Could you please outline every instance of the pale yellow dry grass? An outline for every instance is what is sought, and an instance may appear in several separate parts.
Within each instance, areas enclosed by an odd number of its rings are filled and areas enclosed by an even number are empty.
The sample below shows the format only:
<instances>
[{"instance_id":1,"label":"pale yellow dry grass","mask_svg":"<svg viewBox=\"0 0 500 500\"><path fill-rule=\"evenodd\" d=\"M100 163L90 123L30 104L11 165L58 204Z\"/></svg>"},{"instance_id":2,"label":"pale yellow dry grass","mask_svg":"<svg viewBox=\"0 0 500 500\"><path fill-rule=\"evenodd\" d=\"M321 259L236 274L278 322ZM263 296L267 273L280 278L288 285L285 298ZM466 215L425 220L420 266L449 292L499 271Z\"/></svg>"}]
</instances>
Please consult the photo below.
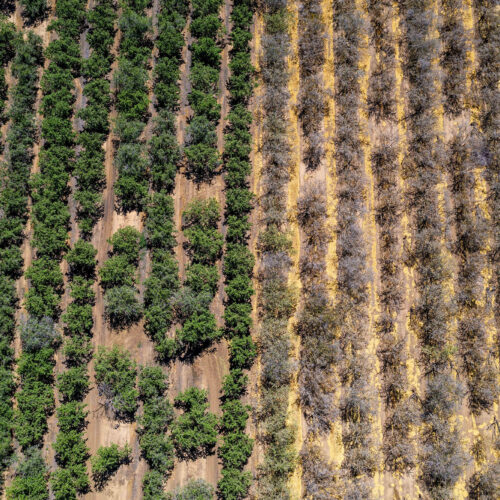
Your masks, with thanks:
<instances>
[{"instance_id":1,"label":"pale yellow dry grass","mask_svg":"<svg viewBox=\"0 0 500 500\"><path fill-rule=\"evenodd\" d=\"M287 209L289 216L289 227L293 244L292 265L288 278L288 284L299 293L301 286L299 272L300 242L300 233L295 214L300 187L300 171L301 155L299 125L296 107L300 84L299 77L298 32L298 2L292 2L289 7L291 52L288 62L288 66L290 74L289 85L290 99L289 122L289 136L292 149L291 158L291 175L288 187ZM295 449L297 456L302 447L303 433L303 419L301 410L297 402L299 397L298 372L295 372L291 379L288 409L288 425L296 429L295 440ZM301 498L302 486L302 471L299 462L289 482L290 498L294 500ZM298 360L300 351L300 339L295 332L296 317L291 317L288 324L288 331L292 344L292 356Z\"/></svg>"},{"instance_id":2,"label":"pale yellow dry grass","mask_svg":"<svg viewBox=\"0 0 500 500\"><path fill-rule=\"evenodd\" d=\"M375 216L375 190L371 159L372 146L378 131L376 126L370 122L366 106L371 68L376 64L376 52L371 48L367 29L363 35L359 67L363 74L360 81L361 107L359 112L360 130L360 138L363 146L366 181L366 212L363 222L363 230L367 247L368 271L372 274L369 284L369 294L370 298L368 307L369 327L368 331L370 336L367 352L370 362L370 370L366 377L373 381L374 398L375 406L375 417L372 422L374 448L372 451L375 456L381 448L383 439L382 434L382 425L383 411L381 397L381 378L376 375L380 373L380 364L377 354L379 339L375 332L375 325L380 312L378 299L379 287L379 273L377 255L377 234ZM380 456L378 456L378 466L374 478L372 494L374 498L384 498L384 481ZM362 14L366 26L369 27L368 9L365 0L356 0L357 10Z\"/></svg>"},{"instance_id":3,"label":"pale yellow dry grass","mask_svg":"<svg viewBox=\"0 0 500 500\"><path fill-rule=\"evenodd\" d=\"M253 174L251 178L251 189L258 199L260 195L260 184L263 160L262 155L262 116L256 112L259 108L259 104L262 98L263 89L261 80L258 80L258 84L254 91L254 96L251 108L254 113L251 132L252 136L252 143L251 160L253 168ZM260 70L261 41L263 26L263 18L261 14L255 12L254 19L252 57L252 62L258 75ZM258 355L250 373L249 393L251 400L258 401L261 384L260 378L261 368L261 359ZM258 335L258 317L257 308L260 291L255 268L252 280L252 284L255 291L252 301L252 321L254 326L253 331L254 341ZM252 228L249 246L253 255L257 255L257 246L258 240L257 235L259 230L258 223L260 214L258 206L251 215ZM250 468L256 470L262 450L260 443L255 439L254 444L254 451L249 461ZM250 428L250 436L256 439L257 428Z\"/></svg>"}]
</instances>

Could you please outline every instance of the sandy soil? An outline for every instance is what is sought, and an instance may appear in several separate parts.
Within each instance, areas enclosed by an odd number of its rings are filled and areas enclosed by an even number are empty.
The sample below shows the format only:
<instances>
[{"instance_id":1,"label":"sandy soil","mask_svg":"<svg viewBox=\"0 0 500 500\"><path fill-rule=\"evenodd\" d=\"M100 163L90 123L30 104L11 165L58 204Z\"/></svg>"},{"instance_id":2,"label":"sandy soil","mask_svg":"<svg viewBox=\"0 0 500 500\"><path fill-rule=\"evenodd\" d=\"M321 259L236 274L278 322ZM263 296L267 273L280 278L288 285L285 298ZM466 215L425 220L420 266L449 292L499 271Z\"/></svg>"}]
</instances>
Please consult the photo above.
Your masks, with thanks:
<instances>
[{"instance_id":1,"label":"sandy soil","mask_svg":"<svg viewBox=\"0 0 500 500\"><path fill-rule=\"evenodd\" d=\"M263 89L258 78L259 84L254 91L254 95L250 103L253 119L251 127L252 141L251 161L253 166L253 170L250 181L251 190L258 200L260 192L260 182L262 167L262 115L260 111L260 105ZM260 361L258 356L248 374L249 380L247 394L244 398L244 402L255 408L258 403L260 368ZM256 12L252 32L252 62L258 75L260 68L259 61L261 54L261 41L263 25L263 16ZM255 418L249 418L247 426L247 432L254 440L254 447L247 466L249 470L255 473L259 462L263 454L263 449L260 443L256 440L258 428ZM252 320L253 324L252 335L255 342L258 338L258 323L257 306L259 290L258 282L255 277L258 267L257 261L254 268L254 277L252 282L255 293L252 299ZM257 208L249 215L252 226L249 241L249 246L253 254L256 255L259 229L258 224L259 212ZM254 493L252 488L250 496Z\"/></svg>"},{"instance_id":2,"label":"sandy soil","mask_svg":"<svg viewBox=\"0 0 500 500\"><path fill-rule=\"evenodd\" d=\"M290 180L288 186L287 212L290 220L289 225L294 252L292 254L292 265L288 277L289 286L293 287L299 294L301 287L299 268L299 260L301 256L301 233L295 216L297 201L304 183L305 167L302 158L303 137L297 114L297 101L300 84L299 77L298 34L298 3L293 3L290 8L291 14L291 34L290 38L291 50L288 64L290 76L289 85L290 98L289 103L289 136L292 149L291 153ZM288 412L288 424L296 428L295 446L298 454L301 450L303 442L307 433L307 426L298 403L299 396L298 369L292 376L289 395ZM292 345L291 358L300 359L300 339L295 333L296 315L289 319L288 330ZM300 498L302 489L302 470L298 464L290 483L291 498L296 499ZM295 313L300 313L300 304Z\"/></svg>"}]
</instances>

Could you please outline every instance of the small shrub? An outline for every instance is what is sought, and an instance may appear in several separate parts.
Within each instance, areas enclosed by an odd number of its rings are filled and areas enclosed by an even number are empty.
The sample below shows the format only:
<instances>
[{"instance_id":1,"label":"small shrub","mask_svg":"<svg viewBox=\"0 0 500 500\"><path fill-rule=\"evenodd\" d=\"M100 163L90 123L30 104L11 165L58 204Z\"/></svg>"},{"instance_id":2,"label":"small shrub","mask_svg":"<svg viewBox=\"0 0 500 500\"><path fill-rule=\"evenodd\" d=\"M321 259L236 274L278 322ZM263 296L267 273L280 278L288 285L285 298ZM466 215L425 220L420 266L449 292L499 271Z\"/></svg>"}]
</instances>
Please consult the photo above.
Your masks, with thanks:
<instances>
[{"instance_id":1,"label":"small shrub","mask_svg":"<svg viewBox=\"0 0 500 500\"><path fill-rule=\"evenodd\" d=\"M155 470L150 470L145 473L143 480L142 486L143 492L143 496L144 500L167 500L167 496L163 490L164 486L164 479L163 475L159 472Z\"/></svg>"},{"instance_id":2,"label":"small shrub","mask_svg":"<svg viewBox=\"0 0 500 500\"><path fill-rule=\"evenodd\" d=\"M205 481L201 479L191 480L182 488L178 488L175 492L167 494L167 500L211 500L214 495L214 488L210 484Z\"/></svg>"},{"instance_id":3,"label":"small shrub","mask_svg":"<svg viewBox=\"0 0 500 500\"><path fill-rule=\"evenodd\" d=\"M500 495L500 464L497 462L489 465L485 471L475 472L468 481L468 492L470 500L484 500L496 498Z\"/></svg>"},{"instance_id":4,"label":"small shrub","mask_svg":"<svg viewBox=\"0 0 500 500\"><path fill-rule=\"evenodd\" d=\"M112 288L106 292L104 299L105 303L105 313L110 323L113 328L123 328L137 322L142 316L143 312L143 308L138 298L137 291L132 286L120 286Z\"/></svg>"},{"instance_id":5,"label":"small shrub","mask_svg":"<svg viewBox=\"0 0 500 500\"><path fill-rule=\"evenodd\" d=\"M206 456L211 453L217 442L217 418L214 414L207 412L208 406L207 391L193 387L178 395L175 399L175 406L185 411L175 419L172 425L172 437L178 456L183 459L195 459L200 456Z\"/></svg>"},{"instance_id":6,"label":"small shrub","mask_svg":"<svg viewBox=\"0 0 500 500\"><path fill-rule=\"evenodd\" d=\"M91 458L92 472L93 479L98 490L102 489L106 483L116 472L121 465L129 463L132 450L128 444L120 448L117 444L113 444L107 447L102 446L97 450L96 455Z\"/></svg>"},{"instance_id":7,"label":"small shrub","mask_svg":"<svg viewBox=\"0 0 500 500\"><path fill-rule=\"evenodd\" d=\"M29 317L26 323L21 328L21 340L24 352L35 352L48 347L54 347L60 340L60 334L56 329L54 322L51 318L45 317L38 319L33 317Z\"/></svg>"},{"instance_id":8,"label":"small shrub","mask_svg":"<svg viewBox=\"0 0 500 500\"><path fill-rule=\"evenodd\" d=\"M95 360L95 376L100 396L105 396L105 407L113 413L115 418L127 420L133 419L137 406L138 391L135 389L136 369L136 364L131 358L129 352L115 346L109 349L101 347L98 350Z\"/></svg>"},{"instance_id":9,"label":"small shrub","mask_svg":"<svg viewBox=\"0 0 500 500\"><path fill-rule=\"evenodd\" d=\"M113 248L113 254L123 256L131 263L136 263L139 258L141 249L143 249L145 245L145 241L143 235L136 229L130 226L127 226L116 231L108 241Z\"/></svg>"},{"instance_id":10,"label":"small shrub","mask_svg":"<svg viewBox=\"0 0 500 500\"><path fill-rule=\"evenodd\" d=\"M20 3L23 8L23 16L25 16L29 24L35 24L43 21L46 17L49 11L47 0L20 0Z\"/></svg>"},{"instance_id":11,"label":"small shrub","mask_svg":"<svg viewBox=\"0 0 500 500\"><path fill-rule=\"evenodd\" d=\"M96 260L97 250L89 243L82 240L78 240L70 251L66 254L65 259L69 264L72 274L79 275L89 278L93 277L96 264Z\"/></svg>"},{"instance_id":12,"label":"small shrub","mask_svg":"<svg viewBox=\"0 0 500 500\"><path fill-rule=\"evenodd\" d=\"M25 449L24 458L17 464L14 478L11 486L7 488L6 494L8 500L16 500L22 498L29 498L35 500L46 500L48 497L48 491L46 479L48 472L40 450L36 448Z\"/></svg>"}]
</instances>

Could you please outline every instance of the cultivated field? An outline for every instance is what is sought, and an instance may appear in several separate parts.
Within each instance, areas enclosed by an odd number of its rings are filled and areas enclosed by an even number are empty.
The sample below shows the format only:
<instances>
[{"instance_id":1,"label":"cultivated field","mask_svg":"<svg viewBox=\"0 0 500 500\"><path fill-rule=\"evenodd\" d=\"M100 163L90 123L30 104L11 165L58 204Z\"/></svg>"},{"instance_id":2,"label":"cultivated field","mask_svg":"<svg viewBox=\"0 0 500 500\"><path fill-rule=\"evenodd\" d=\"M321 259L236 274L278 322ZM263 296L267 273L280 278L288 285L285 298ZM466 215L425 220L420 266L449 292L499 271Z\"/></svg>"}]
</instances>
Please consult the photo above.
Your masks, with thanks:
<instances>
[{"instance_id":1,"label":"cultivated field","mask_svg":"<svg viewBox=\"0 0 500 500\"><path fill-rule=\"evenodd\" d=\"M499 131L500 12L497 0L4 0L0 2L0 420L0 490L3 499L171 500L488 499L500 499L499 361L500 357L500 170Z\"/></svg>"}]
</instances>

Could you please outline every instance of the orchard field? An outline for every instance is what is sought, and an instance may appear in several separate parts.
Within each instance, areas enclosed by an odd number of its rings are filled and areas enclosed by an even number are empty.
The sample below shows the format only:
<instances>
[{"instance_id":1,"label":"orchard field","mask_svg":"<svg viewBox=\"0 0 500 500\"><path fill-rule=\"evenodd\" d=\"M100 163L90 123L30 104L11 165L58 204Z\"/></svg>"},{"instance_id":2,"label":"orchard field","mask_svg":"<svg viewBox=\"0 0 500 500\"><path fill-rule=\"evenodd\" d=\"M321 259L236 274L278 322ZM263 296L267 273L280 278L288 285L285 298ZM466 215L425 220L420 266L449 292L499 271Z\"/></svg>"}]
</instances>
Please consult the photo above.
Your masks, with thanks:
<instances>
[{"instance_id":1,"label":"orchard field","mask_svg":"<svg viewBox=\"0 0 500 500\"><path fill-rule=\"evenodd\" d=\"M499 137L500 6L492 0L2 0L0 8L0 493L5 500L204 500L455 499L494 500L500 498L499 356L500 352L500 154Z\"/></svg>"}]
</instances>

